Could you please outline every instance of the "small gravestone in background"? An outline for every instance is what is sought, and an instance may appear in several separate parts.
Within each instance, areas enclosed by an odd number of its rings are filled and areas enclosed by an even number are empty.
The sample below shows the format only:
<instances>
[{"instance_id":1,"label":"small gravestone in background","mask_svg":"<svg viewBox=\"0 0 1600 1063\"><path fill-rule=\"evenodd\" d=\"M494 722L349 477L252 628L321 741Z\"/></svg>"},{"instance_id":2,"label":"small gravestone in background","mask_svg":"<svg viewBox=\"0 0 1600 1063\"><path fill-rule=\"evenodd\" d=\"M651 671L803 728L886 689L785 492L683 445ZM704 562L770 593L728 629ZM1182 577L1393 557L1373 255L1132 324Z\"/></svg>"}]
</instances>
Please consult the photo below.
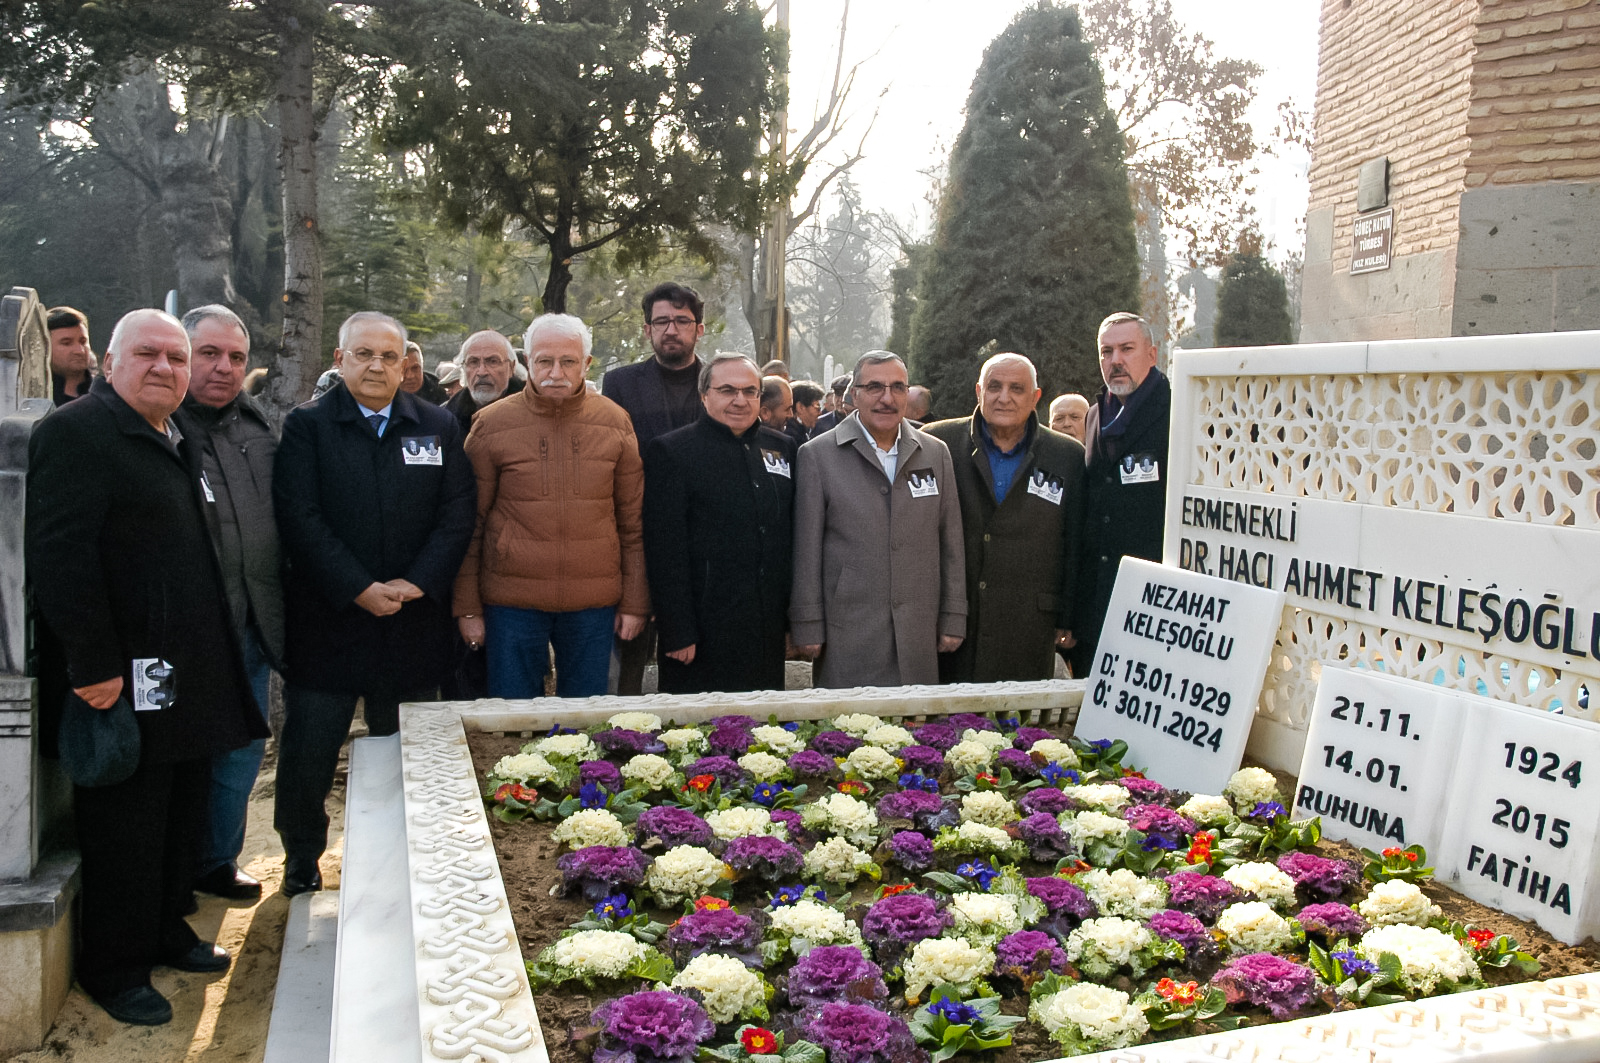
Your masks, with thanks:
<instances>
[{"instance_id":1,"label":"small gravestone in background","mask_svg":"<svg viewBox=\"0 0 1600 1063\"><path fill-rule=\"evenodd\" d=\"M1324 667L1314 706L1293 809L1295 817L1321 816L1325 835L1371 849L1420 844L1435 853L1441 841L1448 793L1463 721L1460 707L1449 691L1362 670Z\"/></svg>"},{"instance_id":2,"label":"small gravestone in background","mask_svg":"<svg viewBox=\"0 0 1600 1063\"><path fill-rule=\"evenodd\" d=\"M1129 743L1128 761L1173 788L1217 795L1241 762L1284 603L1284 594L1125 556L1121 562L1075 733L1085 739L1120 738Z\"/></svg>"}]
</instances>

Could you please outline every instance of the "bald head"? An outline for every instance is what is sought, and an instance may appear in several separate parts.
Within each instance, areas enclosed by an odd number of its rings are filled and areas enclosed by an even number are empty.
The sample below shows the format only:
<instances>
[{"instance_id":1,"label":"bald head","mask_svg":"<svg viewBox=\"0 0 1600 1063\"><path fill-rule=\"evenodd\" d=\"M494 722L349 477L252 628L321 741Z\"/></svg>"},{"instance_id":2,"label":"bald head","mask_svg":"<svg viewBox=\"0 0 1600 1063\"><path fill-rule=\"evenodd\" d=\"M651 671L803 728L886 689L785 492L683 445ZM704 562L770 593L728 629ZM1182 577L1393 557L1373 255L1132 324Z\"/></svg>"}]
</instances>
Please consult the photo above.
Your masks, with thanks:
<instances>
[{"instance_id":1,"label":"bald head","mask_svg":"<svg viewBox=\"0 0 1600 1063\"><path fill-rule=\"evenodd\" d=\"M793 406L792 389L787 379L776 375L767 375L762 378L762 383L759 415L762 423L772 428L781 430L793 415Z\"/></svg>"},{"instance_id":2,"label":"bald head","mask_svg":"<svg viewBox=\"0 0 1600 1063\"><path fill-rule=\"evenodd\" d=\"M1082 394L1071 393L1058 396L1049 406L1050 426L1053 430L1070 436L1080 442L1084 442L1086 434L1085 420L1089 407L1089 401Z\"/></svg>"}]
</instances>

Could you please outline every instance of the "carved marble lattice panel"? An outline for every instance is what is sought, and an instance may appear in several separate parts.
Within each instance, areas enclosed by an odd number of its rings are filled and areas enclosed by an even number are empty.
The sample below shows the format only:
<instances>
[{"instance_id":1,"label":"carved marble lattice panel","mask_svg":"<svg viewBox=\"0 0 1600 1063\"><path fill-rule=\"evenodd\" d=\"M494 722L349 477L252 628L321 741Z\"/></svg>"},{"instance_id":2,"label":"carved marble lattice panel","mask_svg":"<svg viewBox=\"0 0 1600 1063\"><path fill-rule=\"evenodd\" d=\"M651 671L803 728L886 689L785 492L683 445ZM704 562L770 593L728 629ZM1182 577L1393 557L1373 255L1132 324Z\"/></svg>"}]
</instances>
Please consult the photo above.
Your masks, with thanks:
<instances>
[{"instance_id":1,"label":"carved marble lattice panel","mask_svg":"<svg viewBox=\"0 0 1600 1063\"><path fill-rule=\"evenodd\" d=\"M1508 372L1488 373L1195 377L1194 484L1563 526L1600 528L1600 372Z\"/></svg>"}]
</instances>

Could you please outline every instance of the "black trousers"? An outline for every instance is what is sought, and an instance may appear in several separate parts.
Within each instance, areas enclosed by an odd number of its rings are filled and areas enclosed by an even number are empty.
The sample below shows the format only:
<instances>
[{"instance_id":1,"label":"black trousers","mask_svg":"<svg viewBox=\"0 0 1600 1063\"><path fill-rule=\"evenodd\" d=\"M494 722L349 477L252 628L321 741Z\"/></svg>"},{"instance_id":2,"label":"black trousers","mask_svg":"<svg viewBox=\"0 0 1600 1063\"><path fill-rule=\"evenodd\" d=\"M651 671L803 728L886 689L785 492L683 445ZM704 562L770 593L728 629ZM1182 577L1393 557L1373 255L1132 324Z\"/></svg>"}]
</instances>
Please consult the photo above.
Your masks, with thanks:
<instances>
[{"instance_id":1,"label":"black trousers","mask_svg":"<svg viewBox=\"0 0 1600 1063\"><path fill-rule=\"evenodd\" d=\"M646 623L639 636L629 641L617 639L619 665L617 694L623 696L637 696L642 694L643 677L647 666L656 656L657 628L653 616Z\"/></svg>"},{"instance_id":2,"label":"black trousers","mask_svg":"<svg viewBox=\"0 0 1600 1063\"><path fill-rule=\"evenodd\" d=\"M200 940L183 916L192 896L193 879L211 781L208 758L167 764L141 763L134 775L117 786L74 789L74 812L81 856L80 951L77 968L78 980L92 995L105 996L149 983L151 967L190 951Z\"/></svg>"},{"instance_id":3,"label":"black trousers","mask_svg":"<svg viewBox=\"0 0 1600 1063\"><path fill-rule=\"evenodd\" d=\"M370 736L379 737L395 734L398 729L398 705L403 701L436 701L437 689L395 697L372 696L311 690L286 681L284 689L285 716L279 741L274 820L289 862L302 865L316 861L326 849L329 818L324 804L331 789L341 747L349 732L358 700L364 701L363 714Z\"/></svg>"}]
</instances>

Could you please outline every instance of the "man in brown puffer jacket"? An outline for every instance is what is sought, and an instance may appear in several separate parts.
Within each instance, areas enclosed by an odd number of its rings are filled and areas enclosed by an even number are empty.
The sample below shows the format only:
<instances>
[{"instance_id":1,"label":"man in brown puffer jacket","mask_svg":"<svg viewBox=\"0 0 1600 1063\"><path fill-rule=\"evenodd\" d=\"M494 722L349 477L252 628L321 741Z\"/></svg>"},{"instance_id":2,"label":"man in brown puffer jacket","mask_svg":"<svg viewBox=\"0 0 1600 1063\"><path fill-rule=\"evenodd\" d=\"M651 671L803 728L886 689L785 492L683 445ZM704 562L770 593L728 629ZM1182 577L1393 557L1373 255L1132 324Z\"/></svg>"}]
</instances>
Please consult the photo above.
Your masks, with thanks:
<instances>
[{"instance_id":1,"label":"man in brown puffer jacket","mask_svg":"<svg viewBox=\"0 0 1600 1063\"><path fill-rule=\"evenodd\" d=\"M642 465L630 417L619 405L585 388L592 341L589 328L574 315L548 314L535 318L524 337L531 378L523 393L479 411L465 445L479 485L477 528L455 584L454 609L464 641L487 650L489 695L505 699L542 696L550 644L555 646L558 696L583 697L605 694L613 634L626 640L638 636L650 611L642 544Z\"/></svg>"}]
</instances>

